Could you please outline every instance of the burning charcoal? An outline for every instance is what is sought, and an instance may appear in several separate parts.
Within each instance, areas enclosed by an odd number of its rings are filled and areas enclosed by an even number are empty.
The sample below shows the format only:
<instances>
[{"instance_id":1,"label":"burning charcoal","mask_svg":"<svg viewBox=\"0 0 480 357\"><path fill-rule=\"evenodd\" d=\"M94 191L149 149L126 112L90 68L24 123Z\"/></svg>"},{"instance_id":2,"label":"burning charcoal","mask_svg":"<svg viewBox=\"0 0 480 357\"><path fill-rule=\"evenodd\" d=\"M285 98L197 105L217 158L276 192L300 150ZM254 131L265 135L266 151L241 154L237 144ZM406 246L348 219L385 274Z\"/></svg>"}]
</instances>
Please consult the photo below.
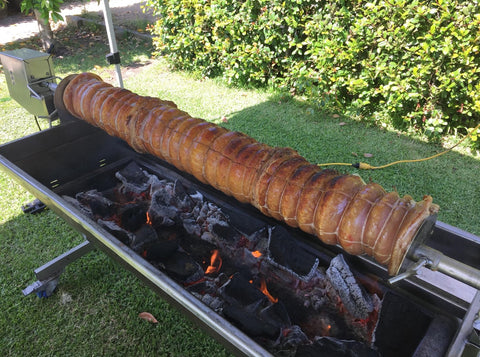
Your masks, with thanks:
<instances>
[{"instance_id":1,"label":"burning charcoal","mask_svg":"<svg viewBox=\"0 0 480 357\"><path fill-rule=\"evenodd\" d=\"M174 185L170 182L163 182L161 186L159 186L157 190L155 190L152 194L152 200L154 200L158 203L164 205L173 205L175 200L175 198Z\"/></svg>"},{"instance_id":2,"label":"burning charcoal","mask_svg":"<svg viewBox=\"0 0 480 357\"><path fill-rule=\"evenodd\" d=\"M115 174L116 178L122 182L122 187L118 190L124 194L130 194L139 195L147 193L153 183L159 179L156 176L147 174L139 165L134 162L132 162L126 166Z\"/></svg>"},{"instance_id":3,"label":"burning charcoal","mask_svg":"<svg viewBox=\"0 0 480 357\"><path fill-rule=\"evenodd\" d=\"M275 226L270 230L269 251L270 258L274 260L273 261L281 266L289 269L297 274L301 279L308 281L317 269L319 262L318 258L301 248L298 244L283 227Z\"/></svg>"},{"instance_id":4,"label":"burning charcoal","mask_svg":"<svg viewBox=\"0 0 480 357\"><path fill-rule=\"evenodd\" d=\"M280 301L270 305L260 311L259 316L262 320L271 322L271 324L281 328L292 325L287 311L284 304Z\"/></svg>"},{"instance_id":5,"label":"burning charcoal","mask_svg":"<svg viewBox=\"0 0 480 357\"><path fill-rule=\"evenodd\" d=\"M153 194L150 206L148 210L148 214L152 224L156 227L159 226L173 226L178 215L178 209L168 203L164 202L164 191L157 191Z\"/></svg>"},{"instance_id":6,"label":"burning charcoal","mask_svg":"<svg viewBox=\"0 0 480 357\"><path fill-rule=\"evenodd\" d=\"M174 278L180 281L185 284L188 284L200 280L204 275L202 267L190 256L182 252L176 251L171 257L164 262L165 268L170 275Z\"/></svg>"},{"instance_id":7,"label":"burning charcoal","mask_svg":"<svg viewBox=\"0 0 480 357\"><path fill-rule=\"evenodd\" d=\"M203 202L203 196L200 192L196 192L189 195L191 199L196 203L194 204L202 204Z\"/></svg>"},{"instance_id":8,"label":"burning charcoal","mask_svg":"<svg viewBox=\"0 0 480 357\"><path fill-rule=\"evenodd\" d=\"M332 259L329 267L326 272L328 278L330 282L334 287L340 297L343 304L352 316L359 319L366 319L373 310L374 306L370 297L365 291L357 282L343 256L340 254Z\"/></svg>"},{"instance_id":9,"label":"burning charcoal","mask_svg":"<svg viewBox=\"0 0 480 357\"><path fill-rule=\"evenodd\" d=\"M105 198L103 194L95 189L84 192L81 192L76 195L76 199L83 205L89 208L95 216L106 217L113 215L116 209L116 204L109 199Z\"/></svg>"},{"instance_id":10,"label":"burning charcoal","mask_svg":"<svg viewBox=\"0 0 480 357\"><path fill-rule=\"evenodd\" d=\"M236 242L241 236L239 232L234 228L236 227L231 226L229 222L225 221L221 222L222 221L216 221L214 222L209 222L209 227L212 233L218 237L221 237L226 240Z\"/></svg>"},{"instance_id":11,"label":"burning charcoal","mask_svg":"<svg viewBox=\"0 0 480 357\"><path fill-rule=\"evenodd\" d=\"M222 300L209 294L204 294L200 299L204 304L208 306L215 311L218 311L223 307L224 303Z\"/></svg>"},{"instance_id":12,"label":"burning charcoal","mask_svg":"<svg viewBox=\"0 0 480 357\"><path fill-rule=\"evenodd\" d=\"M264 244L268 242L269 231L270 230L265 227L261 229L256 231L250 235L248 237L246 244L246 248L247 248L252 251L254 250L258 250L265 251L266 247L262 250L260 244Z\"/></svg>"},{"instance_id":13,"label":"burning charcoal","mask_svg":"<svg viewBox=\"0 0 480 357\"><path fill-rule=\"evenodd\" d=\"M146 222L146 218L147 206L145 202L133 202L124 205L118 210L118 214L122 227L127 230L132 232L137 230Z\"/></svg>"},{"instance_id":14,"label":"burning charcoal","mask_svg":"<svg viewBox=\"0 0 480 357\"><path fill-rule=\"evenodd\" d=\"M130 245L133 250L138 253L143 253L144 247L151 244L157 240L158 238L157 234L153 227L147 224L142 225L137 231L135 231L134 237Z\"/></svg>"},{"instance_id":15,"label":"burning charcoal","mask_svg":"<svg viewBox=\"0 0 480 357\"><path fill-rule=\"evenodd\" d=\"M94 218L94 215L90 208L86 206L81 204L78 200L74 198L69 196L63 195L62 198L73 206L77 209L84 215L92 219Z\"/></svg>"},{"instance_id":16,"label":"burning charcoal","mask_svg":"<svg viewBox=\"0 0 480 357\"><path fill-rule=\"evenodd\" d=\"M200 237L203 241L211 243L215 245L217 240L216 241L216 236L209 232L203 232ZM202 228L203 227L200 227L200 231Z\"/></svg>"},{"instance_id":17,"label":"burning charcoal","mask_svg":"<svg viewBox=\"0 0 480 357\"><path fill-rule=\"evenodd\" d=\"M135 183L139 185L148 183L148 177L137 163L133 161L127 165L122 169L118 171L115 175L118 179L124 183L129 182Z\"/></svg>"},{"instance_id":18,"label":"burning charcoal","mask_svg":"<svg viewBox=\"0 0 480 357\"><path fill-rule=\"evenodd\" d=\"M330 302L330 301L325 288L322 283L322 285L321 286L317 286L313 287L311 291L307 294L305 296L305 300L304 305L307 307L311 306L313 309L317 310L317 311L321 309Z\"/></svg>"},{"instance_id":19,"label":"burning charcoal","mask_svg":"<svg viewBox=\"0 0 480 357\"><path fill-rule=\"evenodd\" d=\"M201 300L203 295L209 293L205 290L209 289L209 286L207 286L207 280L205 279L201 279L199 280L194 282L186 287L186 290L193 294L195 296L200 300Z\"/></svg>"},{"instance_id":20,"label":"burning charcoal","mask_svg":"<svg viewBox=\"0 0 480 357\"><path fill-rule=\"evenodd\" d=\"M186 290L190 292L196 296L201 300L203 295L208 294L214 296L218 296L218 286L215 282L213 278L213 280L209 278L202 278L202 279L195 281L187 286Z\"/></svg>"},{"instance_id":21,"label":"burning charcoal","mask_svg":"<svg viewBox=\"0 0 480 357\"><path fill-rule=\"evenodd\" d=\"M98 219L97 223L122 242L124 244L129 245L132 241L134 239L134 235L132 233L125 230L119 226L113 221L109 221Z\"/></svg>"},{"instance_id":22,"label":"burning charcoal","mask_svg":"<svg viewBox=\"0 0 480 357\"><path fill-rule=\"evenodd\" d=\"M279 328L269 323L262 320L253 313L246 311L246 309L233 305L228 305L223 308L223 312L227 319L238 325L241 329L249 335L255 337L267 337L272 339L276 338L279 334L280 330Z\"/></svg>"},{"instance_id":23,"label":"burning charcoal","mask_svg":"<svg viewBox=\"0 0 480 357\"><path fill-rule=\"evenodd\" d=\"M368 346L364 343L352 340L341 340L331 337L318 337L313 344L303 345L299 346L295 355L295 357L315 357L319 356L340 357L380 357L379 353Z\"/></svg>"},{"instance_id":24,"label":"burning charcoal","mask_svg":"<svg viewBox=\"0 0 480 357\"><path fill-rule=\"evenodd\" d=\"M191 211L195 205L194 201L187 192L182 184L177 180L174 184L174 190L175 194L176 206L179 210L184 211Z\"/></svg>"},{"instance_id":25,"label":"burning charcoal","mask_svg":"<svg viewBox=\"0 0 480 357\"><path fill-rule=\"evenodd\" d=\"M188 234L196 236L200 236L201 234L201 228L199 224L197 224L196 220L192 219L183 219L183 226L185 230Z\"/></svg>"},{"instance_id":26,"label":"burning charcoal","mask_svg":"<svg viewBox=\"0 0 480 357\"><path fill-rule=\"evenodd\" d=\"M232 236L236 236L237 232L230 226L228 217L216 206L209 204L204 206L208 207L209 211L207 212L207 216L205 220L207 228L210 232L215 233L216 235L225 239L229 239L231 235Z\"/></svg>"},{"instance_id":27,"label":"burning charcoal","mask_svg":"<svg viewBox=\"0 0 480 357\"><path fill-rule=\"evenodd\" d=\"M171 257L174 253L174 252L178 250L178 245L176 241L157 241L152 244L144 248L143 257L149 261L157 262L161 262Z\"/></svg>"},{"instance_id":28,"label":"burning charcoal","mask_svg":"<svg viewBox=\"0 0 480 357\"><path fill-rule=\"evenodd\" d=\"M278 349L290 349L290 348L309 343L309 339L298 325L292 325L287 328L283 329L278 342Z\"/></svg>"},{"instance_id":29,"label":"burning charcoal","mask_svg":"<svg viewBox=\"0 0 480 357\"><path fill-rule=\"evenodd\" d=\"M245 306L255 303L262 300L267 297L251 283L244 278L241 274L237 273L232 276L232 277L224 286L224 293L228 296L235 299L241 303Z\"/></svg>"},{"instance_id":30,"label":"burning charcoal","mask_svg":"<svg viewBox=\"0 0 480 357\"><path fill-rule=\"evenodd\" d=\"M210 211L210 207L208 206L212 205L208 202L204 202L200 210L199 214L197 218L198 221L204 222L208 216Z\"/></svg>"}]
</instances>

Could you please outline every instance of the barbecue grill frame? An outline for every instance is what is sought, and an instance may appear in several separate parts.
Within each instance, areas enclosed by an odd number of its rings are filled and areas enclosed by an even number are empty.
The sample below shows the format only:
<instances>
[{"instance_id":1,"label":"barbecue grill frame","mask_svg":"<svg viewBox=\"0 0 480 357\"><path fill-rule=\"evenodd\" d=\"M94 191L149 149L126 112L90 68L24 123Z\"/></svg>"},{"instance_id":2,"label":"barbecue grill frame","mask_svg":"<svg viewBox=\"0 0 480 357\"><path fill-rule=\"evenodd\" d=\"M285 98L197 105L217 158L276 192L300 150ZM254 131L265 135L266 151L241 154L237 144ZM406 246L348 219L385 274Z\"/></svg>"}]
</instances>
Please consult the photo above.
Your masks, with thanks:
<instances>
[{"instance_id":1,"label":"barbecue grill frame","mask_svg":"<svg viewBox=\"0 0 480 357\"><path fill-rule=\"evenodd\" d=\"M102 131L83 122L75 120L0 146L0 167L28 191L43 202L74 229L85 235L86 239L131 271L156 292L177 307L228 348L238 355L253 356L271 356L268 352L241 331L208 308L166 275L139 256L94 222L85 217L75 208L54 191L58 187L67 185L79 175L81 180L93 179L98 171L107 166L120 166L135 158L155 162L160 161L148 155L140 155L119 139L111 137ZM471 321L476 312L469 308L469 303L448 294L415 278L410 278L399 283L396 289L432 302L440 309L447 308L459 320ZM480 250L480 243L477 237L467 234L461 235L462 231L439 222L435 229L443 235L443 240L437 243L436 249L452 250L448 237L454 233L464 241L468 249ZM71 163L72 157L60 157L64 145L73 145L77 140L96 143L92 146L84 145L79 147L88 151L85 155L98 155L87 163L79 162ZM456 356L465 345L466 339L473 329L462 325L450 347L449 355ZM373 272L382 278L387 278L386 269L368 258L353 257L354 264ZM478 291L471 306L478 306L480 299ZM321 242L314 242L316 249L323 250ZM469 254L466 261L478 264ZM335 248L328 247L327 252L335 252ZM43 155L43 160L35 160L39 155ZM48 164L50 158L54 159L54 163ZM462 255L457 249L454 253ZM68 171L60 165L66 165ZM48 169L57 167L56 171ZM461 245L457 240L455 246ZM38 152L40 147L44 152Z\"/></svg>"}]
</instances>

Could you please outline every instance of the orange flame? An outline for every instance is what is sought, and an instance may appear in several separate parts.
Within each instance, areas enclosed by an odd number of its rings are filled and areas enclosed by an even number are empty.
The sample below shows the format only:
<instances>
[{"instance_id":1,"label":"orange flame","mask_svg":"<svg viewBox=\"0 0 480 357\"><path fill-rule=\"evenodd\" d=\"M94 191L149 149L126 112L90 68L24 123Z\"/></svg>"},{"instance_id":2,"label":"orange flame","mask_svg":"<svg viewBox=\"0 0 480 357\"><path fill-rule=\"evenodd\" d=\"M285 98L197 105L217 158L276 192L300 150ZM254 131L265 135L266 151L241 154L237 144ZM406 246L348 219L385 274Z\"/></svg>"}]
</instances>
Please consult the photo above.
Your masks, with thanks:
<instances>
[{"instance_id":1,"label":"orange flame","mask_svg":"<svg viewBox=\"0 0 480 357\"><path fill-rule=\"evenodd\" d=\"M218 250L213 250L212 255L210 259L210 264L205 271L205 274L211 274L216 272L219 271L222 265L222 260L221 258Z\"/></svg>"},{"instance_id":2,"label":"orange flame","mask_svg":"<svg viewBox=\"0 0 480 357\"><path fill-rule=\"evenodd\" d=\"M150 225L152 225L152 221L150 216L147 210L146 215L146 223Z\"/></svg>"},{"instance_id":3,"label":"orange flame","mask_svg":"<svg viewBox=\"0 0 480 357\"><path fill-rule=\"evenodd\" d=\"M258 258L263 255L262 254L261 252L257 250L258 251L252 251L251 254L256 258Z\"/></svg>"},{"instance_id":4,"label":"orange flame","mask_svg":"<svg viewBox=\"0 0 480 357\"><path fill-rule=\"evenodd\" d=\"M323 323L321 327L321 335L324 336L330 336L332 327L331 325L327 323Z\"/></svg>"},{"instance_id":5,"label":"orange flame","mask_svg":"<svg viewBox=\"0 0 480 357\"><path fill-rule=\"evenodd\" d=\"M278 302L278 298L274 298L269 292L267 289L266 282L264 278L262 278L260 284L261 284L260 289L260 290L263 294L267 296L267 297L272 303L276 303Z\"/></svg>"}]
</instances>

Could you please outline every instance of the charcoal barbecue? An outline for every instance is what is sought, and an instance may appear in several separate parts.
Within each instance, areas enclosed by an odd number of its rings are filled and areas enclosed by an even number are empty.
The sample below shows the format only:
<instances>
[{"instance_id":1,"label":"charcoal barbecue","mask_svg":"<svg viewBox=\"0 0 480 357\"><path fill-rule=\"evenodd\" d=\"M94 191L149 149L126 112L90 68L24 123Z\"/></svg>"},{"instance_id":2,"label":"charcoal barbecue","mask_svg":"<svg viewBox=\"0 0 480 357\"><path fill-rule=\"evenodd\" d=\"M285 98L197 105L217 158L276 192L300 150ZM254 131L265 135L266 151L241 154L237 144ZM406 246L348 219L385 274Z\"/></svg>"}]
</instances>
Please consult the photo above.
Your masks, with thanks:
<instances>
[{"instance_id":1,"label":"charcoal barbecue","mask_svg":"<svg viewBox=\"0 0 480 357\"><path fill-rule=\"evenodd\" d=\"M477 356L480 352L479 321L480 299L480 238L439 221L432 214L418 227L397 268L393 269L369 256L345 254L345 249L336 244L327 244L298 229L262 214L255 208L232 197L150 153L140 153L121 139L110 135L73 115L64 101L66 88L75 76L67 77L57 84L48 58L28 51L0 54L11 92L19 93L14 98L21 103L28 101L31 113L52 120L58 117L60 123L48 129L0 146L0 161L2 169L86 238L83 243L36 270L37 281L24 290L24 294L34 293L49 295L53 292L64 267L96 247L121 263L160 295L164 297L236 354L251 356L267 356L277 352L266 340L265 335L273 334L271 327L258 329L258 324L240 320L237 310L230 307L224 315L217 313L214 303L199 299L197 287L206 282L178 280L177 259L171 268L153 263L146 258L149 252L132 243L130 232L110 226L95 218L72 198L84 197L89 192L88 201L100 191L100 203L118 183L118 177L145 175L170 182L182 196L187 191L191 197L202 196L211 207L219 207L223 215L229 217L229 224L215 226L229 236L236 236L236 246L245 241L243 249L261 234L253 252L260 251L272 258L268 275L286 276L275 270L277 265L288 266L301 281L309 280L317 267L324 266L328 276L342 276L345 281L356 279L370 286L384 298L375 320L374 337L369 342L386 355L439 356ZM436 270L450 277L460 288L471 292L469 302L454 292L444 290L438 279L427 279L416 276L416 272L427 269ZM285 246L312 264L305 270L273 252ZM325 338L315 340L316 348L333 348L317 345L339 342L328 338L328 331L318 331ZM271 300L261 314L282 315L276 303ZM232 290L234 285L245 286L242 278L235 278L234 282L222 282L222 290ZM294 347L297 355L309 355L311 344ZM398 350L401 339L397 334L409 341L404 350ZM130 210L122 207L122 213L141 211L141 205ZM341 271L344 264L351 268L352 277ZM361 312L355 322L363 319L373 311ZM220 267L213 257L208 267ZM412 323L420 327L410 336ZM266 246L262 245L264 241L282 243ZM167 214L173 222L177 216ZM350 346L345 338L341 343ZM393 306L402 306L397 312ZM147 201L154 201L153 194ZM412 321L424 321L420 325Z\"/></svg>"}]
</instances>

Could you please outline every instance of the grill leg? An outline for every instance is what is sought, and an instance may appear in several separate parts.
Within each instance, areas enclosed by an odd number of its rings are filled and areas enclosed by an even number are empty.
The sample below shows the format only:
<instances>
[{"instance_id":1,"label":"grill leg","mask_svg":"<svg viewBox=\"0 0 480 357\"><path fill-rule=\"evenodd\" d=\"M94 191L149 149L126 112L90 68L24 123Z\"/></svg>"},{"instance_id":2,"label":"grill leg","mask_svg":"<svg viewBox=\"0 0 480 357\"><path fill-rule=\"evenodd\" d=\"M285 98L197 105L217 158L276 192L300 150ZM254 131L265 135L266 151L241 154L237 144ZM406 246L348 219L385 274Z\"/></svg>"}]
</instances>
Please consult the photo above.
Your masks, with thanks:
<instances>
[{"instance_id":1,"label":"grill leg","mask_svg":"<svg viewBox=\"0 0 480 357\"><path fill-rule=\"evenodd\" d=\"M94 249L94 245L87 240L64 253L38 268L34 270L34 272L38 280L22 290L24 297L32 293L36 293L40 297L49 297L53 292L58 284L58 280L67 265L75 261Z\"/></svg>"}]
</instances>

